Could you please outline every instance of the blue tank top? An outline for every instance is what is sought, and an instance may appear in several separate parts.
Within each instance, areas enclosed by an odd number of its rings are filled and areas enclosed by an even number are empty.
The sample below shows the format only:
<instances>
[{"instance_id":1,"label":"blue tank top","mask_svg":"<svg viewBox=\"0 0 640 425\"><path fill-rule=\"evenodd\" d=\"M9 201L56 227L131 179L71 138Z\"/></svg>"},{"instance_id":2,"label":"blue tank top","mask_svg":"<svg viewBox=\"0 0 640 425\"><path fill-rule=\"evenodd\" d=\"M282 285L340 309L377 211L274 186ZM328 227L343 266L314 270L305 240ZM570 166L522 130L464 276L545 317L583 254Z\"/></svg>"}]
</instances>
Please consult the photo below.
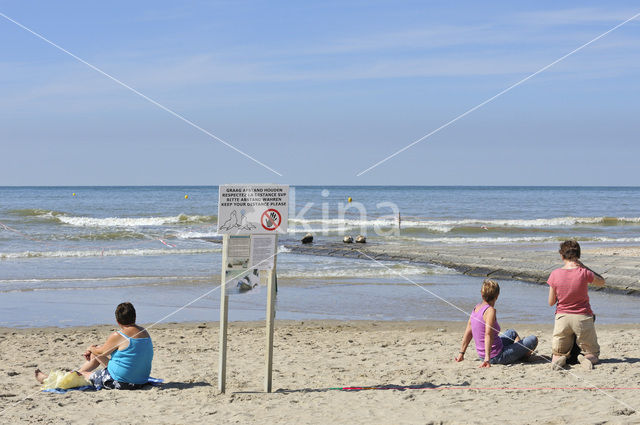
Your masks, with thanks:
<instances>
[{"instance_id":1,"label":"blue tank top","mask_svg":"<svg viewBox=\"0 0 640 425\"><path fill-rule=\"evenodd\" d=\"M107 369L112 378L117 381L135 384L143 384L147 382L150 375L153 356L153 345L150 337L144 338L131 338L121 332L117 332L129 341L128 347L123 350L116 350L112 353L111 358L107 366Z\"/></svg>"}]
</instances>

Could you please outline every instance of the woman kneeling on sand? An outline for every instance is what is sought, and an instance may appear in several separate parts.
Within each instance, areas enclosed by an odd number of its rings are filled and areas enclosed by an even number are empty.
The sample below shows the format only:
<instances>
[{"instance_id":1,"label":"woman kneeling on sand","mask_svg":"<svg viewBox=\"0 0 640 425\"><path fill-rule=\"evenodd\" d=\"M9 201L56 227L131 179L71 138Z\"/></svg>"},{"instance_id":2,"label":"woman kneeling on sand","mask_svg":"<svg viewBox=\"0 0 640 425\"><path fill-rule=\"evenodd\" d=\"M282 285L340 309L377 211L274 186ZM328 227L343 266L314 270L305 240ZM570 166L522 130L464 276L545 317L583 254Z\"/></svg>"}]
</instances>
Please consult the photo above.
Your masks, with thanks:
<instances>
[{"instance_id":1,"label":"woman kneeling on sand","mask_svg":"<svg viewBox=\"0 0 640 425\"><path fill-rule=\"evenodd\" d=\"M483 302L477 305L471 314L463 337L460 351L455 360L459 362L463 361L466 350L472 338L475 340L476 350L483 362L480 367L488 367L492 364L510 364L529 356L537 346L539 340L533 335L521 339L515 330L510 329L499 335L500 327L497 321L495 304L501 291L498 283L487 278L482 285L481 294Z\"/></svg>"},{"instance_id":2,"label":"woman kneeling on sand","mask_svg":"<svg viewBox=\"0 0 640 425\"><path fill-rule=\"evenodd\" d=\"M118 305L115 312L116 321L121 330L110 335L103 345L91 345L84 354L86 361L77 372L85 377L95 388L120 389L138 389L148 382L153 356L153 347L151 339L147 331L136 324L136 312L134 306L129 301ZM37 369L35 375L37 380L42 383L48 376ZM101 365L105 368L94 372Z\"/></svg>"},{"instance_id":3,"label":"woman kneeling on sand","mask_svg":"<svg viewBox=\"0 0 640 425\"><path fill-rule=\"evenodd\" d=\"M552 306L557 303L552 345L553 356L552 365L555 370L564 367L575 340L582 353L577 357L580 364L587 369L591 369L598 361L600 350L594 324L595 318L590 306L588 291L588 284L593 282L597 286L605 286L605 281L601 276L582 264L580 260L581 251L578 242L569 240L562 243L559 252L564 263L563 267L553 271L548 279L549 289L548 305Z\"/></svg>"}]
</instances>

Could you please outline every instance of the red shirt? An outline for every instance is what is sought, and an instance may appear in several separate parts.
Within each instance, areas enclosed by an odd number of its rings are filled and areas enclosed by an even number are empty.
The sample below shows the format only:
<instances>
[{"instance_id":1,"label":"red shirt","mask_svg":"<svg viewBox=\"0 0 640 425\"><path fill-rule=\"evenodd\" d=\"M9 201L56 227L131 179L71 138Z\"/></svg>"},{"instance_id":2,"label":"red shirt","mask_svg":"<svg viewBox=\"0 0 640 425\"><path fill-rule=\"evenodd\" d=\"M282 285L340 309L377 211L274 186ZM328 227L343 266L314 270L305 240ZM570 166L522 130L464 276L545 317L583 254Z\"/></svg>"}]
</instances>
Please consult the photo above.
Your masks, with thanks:
<instances>
[{"instance_id":1,"label":"red shirt","mask_svg":"<svg viewBox=\"0 0 640 425\"><path fill-rule=\"evenodd\" d=\"M590 306L588 292L588 284L594 281L594 273L584 268L579 267L574 269L557 269L552 272L547 282L555 291L558 299L556 311L556 314L562 313L587 315L591 316L593 313Z\"/></svg>"}]
</instances>

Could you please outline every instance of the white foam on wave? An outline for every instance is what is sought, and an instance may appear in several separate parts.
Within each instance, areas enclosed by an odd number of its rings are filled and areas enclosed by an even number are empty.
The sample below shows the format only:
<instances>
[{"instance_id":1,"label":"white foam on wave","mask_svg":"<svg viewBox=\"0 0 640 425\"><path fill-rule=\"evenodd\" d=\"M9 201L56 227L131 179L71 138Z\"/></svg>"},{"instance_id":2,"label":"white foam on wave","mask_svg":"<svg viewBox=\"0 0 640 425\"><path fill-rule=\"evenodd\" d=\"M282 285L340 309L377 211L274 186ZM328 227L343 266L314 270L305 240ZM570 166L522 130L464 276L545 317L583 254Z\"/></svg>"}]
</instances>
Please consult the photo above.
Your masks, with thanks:
<instances>
[{"instance_id":1,"label":"white foam on wave","mask_svg":"<svg viewBox=\"0 0 640 425\"><path fill-rule=\"evenodd\" d=\"M168 280L189 279L202 278L202 276L155 276L152 275L148 276L122 276L100 277L70 278L43 278L21 279L0 279L0 284L29 283L44 283L67 282L78 282L111 281L124 281L147 280Z\"/></svg>"},{"instance_id":2,"label":"white foam on wave","mask_svg":"<svg viewBox=\"0 0 640 425\"><path fill-rule=\"evenodd\" d=\"M640 217L618 217L617 220L621 222L638 223L640 223Z\"/></svg>"},{"instance_id":3,"label":"white foam on wave","mask_svg":"<svg viewBox=\"0 0 640 425\"><path fill-rule=\"evenodd\" d=\"M157 226L193 223L201 223L210 222L215 220L214 216L190 215L181 214L177 216L161 217L113 217L99 218L79 216L68 216L64 215L54 217L59 221L65 224L82 227L134 227Z\"/></svg>"},{"instance_id":4,"label":"white foam on wave","mask_svg":"<svg viewBox=\"0 0 640 425\"><path fill-rule=\"evenodd\" d=\"M640 217L578 217L569 216L565 217L526 219L457 219L453 220L439 219L426 220L414 217L402 218L401 222L402 228L422 228L441 233L447 233L458 227L496 227L533 228L556 227L569 227L579 225L590 225L610 223L640 223ZM300 229L308 229L310 226L320 224L324 226L316 231L329 230L346 230L357 227L388 227L397 226L397 220L389 218L380 218L371 220L339 219L289 219L290 224L301 225ZM334 226L343 226L342 228Z\"/></svg>"},{"instance_id":5,"label":"white foam on wave","mask_svg":"<svg viewBox=\"0 0 640 425\"><path fill-rule=\"evenodd\" d=\"M444 267L432 266L426 267L422 267L414 265L399 265L395 264L388 267L377 266L365 267L360 266L356 267L332 268L320 269L312 268L308 270L296 270L286 269L279 271L278 276L284 278L325 278L329 279L334 278L368 278L412 276L419 276L439 274L448 274L452 271Z\"/></svg>"},{"instance_id":6,"label":"white foam on wave","mask_svg":"<svg viewBox=\"0 0 640 425\"><path fill-rule=\"evenodd\" d=\"M210 253L217 253L221 252L221 248L213 248L211 249L124 249L90 250L76 251L72 250L62 251L30 251L10 253L0 253L0 260L20 259L29 258L50 258L95 257L138 256L180 255L188 255Z\"/></svg>"},{"instance_id":7,"label":"white foam on wave","mask_svg":"<svg viewBox=\"0 0 640 425\"><path fill-rule=\"evenodd\" d=\"M419 237L403 237L400 239L429 243L468 244L499 244L522 243L532 243L557 242L566 239L555 237L544 237L539 237L454 237L425 238ZM591 237L577 238L578 241L585 242L600 242L623 243L635 243L640 242L640 237L630 238Z\"/></svg>"},{"instance_id":8,"label":"white foam on wave","mask_svg":"<svg viewBox=\"0 0 640 425\"><path fill-rule=\"evenodd\" d=\"M593 237L589 238L585 238L584 241L606 242L623 243L640 242L640 237L624 238L619 238L599 237Z\"/></svg>"},{"instance_id":9,"label":"white foam on wave","mask_svg":"<svg viewBox=\"0 0 640 425\"><path fill-rule=\"evenodd\" d=\"M294 219L290 218L288 231L291 233L302 233L347 232L355 229L368 228L385 228L397 226L397 222L393 219L374 219L370 220L340 219Z\"/></svg>"},{"instance_id":10,"label":"white foam on wave","mask_svg":"<svg viewBox=\"0 0 640 425\"><path fill-rule=\"evenodd\" d=\"M179 239L193 239L210 238L223 236L214 231L212 232L202 232L188 231L183 232L179 232L174 234L175 237Z\"/></svg>"},{"instance_id":11,"label":"white foam on wave","mask_svg":"<svg viewBox=\"0 0 640 425\"><path fill-rule=\"evenodd\" d=\"M279 244L277 253L290 253L291 251L290 249L283 245L280 245Z\"/></svg>"},{"instance_id":12,"label":"white foam on wave","mask_svg":"<svg viewBox=\"0 0 640 425\"><path fill-rule=\"evenodd\" d=\"M288 229L288 233L300 234L305 233L312 233L335 232L343 232L351 230L360 226L351 226L329 227L323 228L319 227L315 227L307 226L300 227L290 226Z\"/></svg>"},{"instance_id":13,"label":"white foam on wave","mask_svg":"<svg viewBox=\"0 0 640 425\"><path fill-rule=\"evenodd\" d=\"M447 233L459 227L505 227L524 228L569 227L579 225L616 224L635 224L640 223L640 217L578 217L568 216L551 218L523 219L423 219L416 217L410 217L402 218L401 223L403 228L421 228L439 233ZM171 225L193 223L212 223L216 221L215 216L181 214L177 216L161 217L111 217L101 218L78 216L69 216L64 214L48 212L41 217L53 218L62 223L74 226L85 227L138 227ZM339 232L360 228L385 228L397 226L397 220L393 217L383 217L370 219L327 218L301 219L289 218L289 232L293 233L335 231ZM197 233L186 238L220 236L216 233L204 233L199 237Z\"/></svg>"},{"instance_id":14,"label":"white foam on wave","mask_svg":"<svg viewBox=\"0 0 640 425\"><path fill-rule=\"evenodd\" d=\"M356 220L358 219L346 219L334 218L324 219L320 218L312 219L301 219L289 218L289 224L320 224L349 225L371 225L380 224L393 225L397 223L395 219L388 218L366 219Z\"/></svg>"}]
</instances>

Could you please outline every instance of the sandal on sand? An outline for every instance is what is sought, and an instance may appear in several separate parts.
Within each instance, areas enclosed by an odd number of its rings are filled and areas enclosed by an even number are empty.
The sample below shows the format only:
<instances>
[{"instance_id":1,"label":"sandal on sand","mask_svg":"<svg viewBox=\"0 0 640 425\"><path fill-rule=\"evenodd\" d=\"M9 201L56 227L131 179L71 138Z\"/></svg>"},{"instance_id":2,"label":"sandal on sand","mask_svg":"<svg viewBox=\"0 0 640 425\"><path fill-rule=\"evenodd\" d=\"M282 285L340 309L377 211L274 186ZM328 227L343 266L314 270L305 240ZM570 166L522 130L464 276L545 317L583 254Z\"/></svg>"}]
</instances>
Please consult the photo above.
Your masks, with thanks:
<instances>
[{"instance_id":1,"label":"sandal on sand","mask_svg":"<svg viewBox=\"0 0 640 425\"><path fill-rule=\"evenodd\" d=\"M553 370L563 370L566 364L566 358L567 357L563 356L561 357L555 361L553 361L551 365Z\"/></svg>"},{"instance_id":2,"label":"sandal on sand","mask_svg":"<svg viewBox=\"0 0 640 425\"><path fill-rule=\"evenodd\" d=\"M591 370L593 369L593 365L589 359L584 356L585 355L580 354L577 359L583 369L587 370Z\"/></svg>"}]
</instances>

